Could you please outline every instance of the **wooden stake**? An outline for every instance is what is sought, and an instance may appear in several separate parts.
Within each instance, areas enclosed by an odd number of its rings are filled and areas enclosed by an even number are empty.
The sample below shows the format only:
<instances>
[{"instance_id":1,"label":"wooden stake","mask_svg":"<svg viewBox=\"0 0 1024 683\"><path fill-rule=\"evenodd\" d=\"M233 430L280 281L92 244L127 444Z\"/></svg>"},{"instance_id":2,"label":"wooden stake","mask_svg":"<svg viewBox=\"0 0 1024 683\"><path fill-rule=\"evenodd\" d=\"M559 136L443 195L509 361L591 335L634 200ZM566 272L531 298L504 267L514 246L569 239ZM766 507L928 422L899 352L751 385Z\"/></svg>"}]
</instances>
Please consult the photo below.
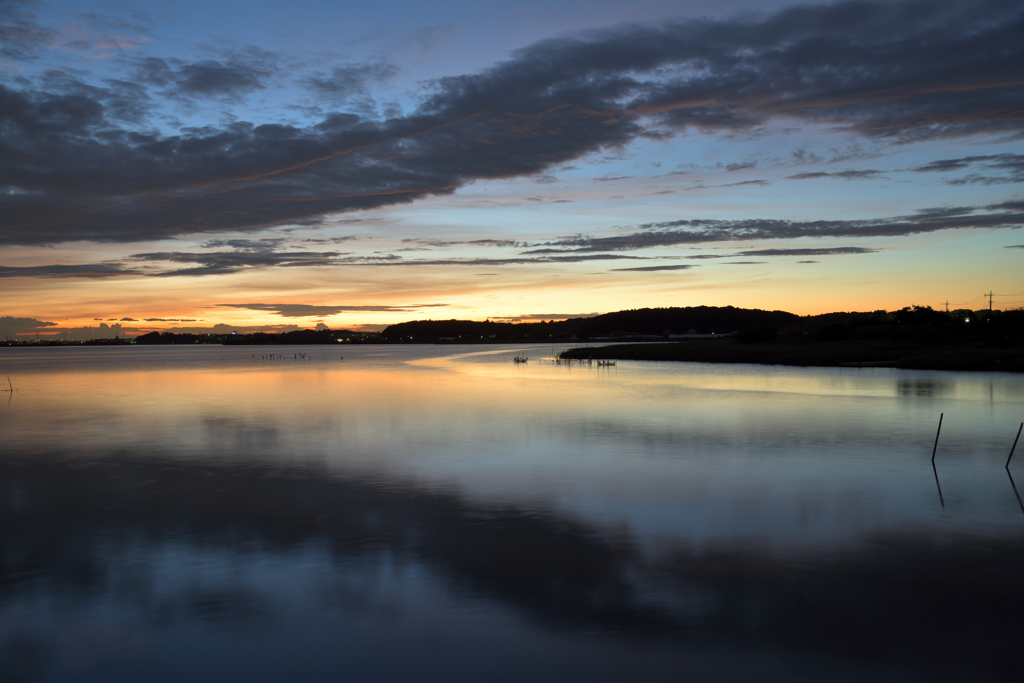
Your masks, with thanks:
<instances>
[{"instance_id":1,"label":"wooden stake","mask_svg":"<svg viewBox=\"0 0 1024 683\"><path fill-rule=\"evenodd\" d=\"M937 432L934 445L933 447L933 451L931 459L934 464L934 462L938 441L939 439L939 435L941 431L941 426L944 413L940 413L940 418Z\"/></svg>"}]
</instances>

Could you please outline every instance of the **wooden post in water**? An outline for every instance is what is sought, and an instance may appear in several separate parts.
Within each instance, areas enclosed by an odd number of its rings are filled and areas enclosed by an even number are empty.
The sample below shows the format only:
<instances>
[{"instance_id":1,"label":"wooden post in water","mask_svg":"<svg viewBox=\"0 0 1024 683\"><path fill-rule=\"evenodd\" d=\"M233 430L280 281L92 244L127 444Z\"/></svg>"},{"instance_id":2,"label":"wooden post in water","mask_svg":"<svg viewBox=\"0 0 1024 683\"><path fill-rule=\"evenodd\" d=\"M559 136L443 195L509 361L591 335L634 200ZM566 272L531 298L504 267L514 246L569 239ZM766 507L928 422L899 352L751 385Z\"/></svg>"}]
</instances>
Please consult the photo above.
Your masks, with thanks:
<instances>
[{"instance_id":1,"label":"wooden post in water","mask_svg":"<svg viewBox=\"0 0 1024 683\"><path fill-rule=\"evenodd\" d=\"M940 418L939 422L931 459L932 463L934 463L937 445L939 439L939 435L941 431L941 426L944 413L940 413Z\"/></svg>"},{"instance_id":2,"label":"wooden post in water","mask_svg":"<svg viewBox=\"0 0 1024 683\"><path fill-rule=\"evenodd\" d=\"M1018 432L1012 447L1007 461L1005 466L1007 471L1011 460L1014 453L1015 448L1018 442L1022 429L1024 429L1024 422L1022 422L1018 430Z\"/></svg>"}]
</instances>

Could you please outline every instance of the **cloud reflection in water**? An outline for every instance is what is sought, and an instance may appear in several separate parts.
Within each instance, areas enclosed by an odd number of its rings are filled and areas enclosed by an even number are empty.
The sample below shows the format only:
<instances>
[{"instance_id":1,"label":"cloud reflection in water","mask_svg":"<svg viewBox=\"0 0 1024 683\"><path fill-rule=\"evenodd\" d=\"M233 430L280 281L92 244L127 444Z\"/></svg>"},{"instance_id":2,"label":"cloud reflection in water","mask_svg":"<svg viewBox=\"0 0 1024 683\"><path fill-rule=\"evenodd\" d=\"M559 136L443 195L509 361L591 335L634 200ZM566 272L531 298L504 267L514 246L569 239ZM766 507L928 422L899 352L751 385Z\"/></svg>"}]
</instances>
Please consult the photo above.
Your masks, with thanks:
<instances>
[{"instance_id":1,"label":"cloud reflection in water","mask_svg":"<svg viewBox=\"0 0 1024 683\"><path fill-rule=\"evenodd\" d=\"M4 669L25 680L337 679L396 680L429 676L451 680L558 680L678 680L680 670L697 680L1013 679L1020 671L1016 655L1024 593L1016 580L1024 566L1021 511L1003 470L1002 435L992 428L1021 406L1018 386L998 376L944 375L942 392L900 392L930 381L923 373L872 372L622 365L615 374L453 359L385 367L347 350L352 365L264 366L226 357L201 369L20 372L20 391L2 417L7 448L0 460L0 655ZM935 408L950 416L937 461L946 507L939 506L928 456ZM196 353L237 355L239 350L210 348Z\"/></svg>"}]
</instances>

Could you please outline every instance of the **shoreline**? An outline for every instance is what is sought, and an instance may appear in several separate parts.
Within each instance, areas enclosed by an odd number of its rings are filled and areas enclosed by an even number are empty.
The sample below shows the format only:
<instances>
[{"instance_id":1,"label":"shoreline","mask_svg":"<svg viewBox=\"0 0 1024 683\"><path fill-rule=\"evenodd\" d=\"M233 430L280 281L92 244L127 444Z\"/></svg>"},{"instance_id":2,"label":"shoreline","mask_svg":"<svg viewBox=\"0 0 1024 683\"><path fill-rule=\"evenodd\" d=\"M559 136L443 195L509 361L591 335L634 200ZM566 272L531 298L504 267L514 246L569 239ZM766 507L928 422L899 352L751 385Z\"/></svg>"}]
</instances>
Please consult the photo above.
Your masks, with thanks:
<instances>
[{"instance_id":1,"label":"shoreline","mask_svg":"<svg viewBox=\"0 0 1024 683\"><path fill-rule=\"evenodd\" d=\"M562 352L559 357L568 360L631 360L782 365L801 367L887 367L904 369L966 371L991 371L1024 373L1024 347L929 347L889 344L811 343L800 341L782 341L743 344L730 340L702 341L635 344L631 343L594 347L578 347Z\"/></svg>"}]
</instances>

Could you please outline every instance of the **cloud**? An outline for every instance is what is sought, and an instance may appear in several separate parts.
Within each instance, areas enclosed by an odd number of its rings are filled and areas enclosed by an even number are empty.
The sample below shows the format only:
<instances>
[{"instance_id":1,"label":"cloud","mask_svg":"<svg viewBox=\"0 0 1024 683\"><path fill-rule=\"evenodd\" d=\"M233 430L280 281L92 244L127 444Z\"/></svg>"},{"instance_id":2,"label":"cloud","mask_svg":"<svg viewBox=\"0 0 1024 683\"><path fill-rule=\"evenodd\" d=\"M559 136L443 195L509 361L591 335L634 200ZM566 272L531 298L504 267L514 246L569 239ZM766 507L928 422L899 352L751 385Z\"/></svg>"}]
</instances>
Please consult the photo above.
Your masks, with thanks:
<instances>
[{"instance_id":1,"label":"cloud","mask_svg":"<svg viewBox=\"0 0 1024 683\"><path fill-rule=\"evenodd\" d=\"M148 28L137 23L123 21L94 13L78 13L79 23L65 26L53 36L49 46L65 52L71 52L93 59L101 59L109 57L113 54L136 49L149 40Z\"/></svg>"},{"instance_id":2,"label":"cloud","mask_svg":"<svg viewBox=\"0 0 1024 683\"><path fill-rule=\"evenodd\" d=\"M407 238L402 242L440 248L462 245L525 249L516 256L501 258L474 257L409 259L395 253L356 254L330 251L286 251L277 249L287 241L282 238L212 240L202 243L204 247L233 247L230 251L192 252L153 252L133 254L127 258L137 262L163 262L195 266L165 270L151 266L129 267L116 263L13 267L0 266L0 277L96 278L122 276L174 277L228 274L247 269L279 267L504 266L622 260L650 260L658 257L625 255L617 252L717 242L756 241L807 238L858 238L905 235L951 229L1018 229L1024 226L1024 202L1008 201L993 205L927 208L910 215L879 219L795 221L775 219L713 220L709 219L687 219L638 225L633 232L608 236L575 235L543 243L529 243L512 240L434 240L427 238ZM875 248L846 246L814 248L770 248L711 254L691 254L679 258L701 260L757 256L819 256L875 253ZM685 270L689 264L641 266L613 269L619 271ZM734 261L730 264L748 265L756 262Z\"/></svg>"},{"instance_id":3,"label":"cloud","mask_svg":"<svg viewBox=\"0 0 1024 683\"><path fill-rule=\"evenodd\" d=\"M771 181L760 179L750 180L713 186L716 187L726 187L749 186L766 186L771 184Z\"/></svg>"},{"instance_id":4,"label":"cloud","mask_svg":"<svg viewBox=\"0 0 1024 683\"><path fill-rule=\"evenodd\" d=\"M35 58L40 48L53 41L57 37L57 32L43 27L35 21L36 9L40 4L35 0L0 0L0 57L12 60L26 61Z\"/></svg>"},{"instance_id":5,"label":"cloud","mask_svg":"<svg viewBox=\"0 0 1024 683\"><path fill-rule=\"evenodd\" d=\"M423 28L414 33L407 41L414 44L423 52L427 53L431 52L439 44L456 33L458 26L457 22L452 21L442 25L432 26Z\"/></svg>"},{"instance_id":6,"label":"cloud","mask_svg":"<svg viewBox=\"0 0 1024 683\"><path fill-rule=\"evenodd\" d=\"M947 173L964 170L976 166L981 166L986 169L1004 173L999 175L973 173L965 177L946 180L947 185L962 185L977 184L988 185L1024 182L1024 155L1005 153L994 155L981 155L950 159L937 160L909 170L920 173L935 172Z\"/></svg>"},{"instance_id":7,"label":"cloud","mask_svg":"<svg viewBox=\"0 0 1024 683\"><path fill-rule=\"evenodd\" d=\"M219 239L209 240L199 245L204 249L230 248L242 251L253 252L270 252L274 251L284 244L287 240L284 238L262 238L258 239L235 239L223 240Z\"/></svg>"},{"instance_id":8,"label":"cloud","mask_svg":"<svg viewBox=\"0 0 1024 683\"><path fill-rule=\"evenodd\" d=\"M334 105L357 104L359 108L371 113L376 104L371 95L372 87L384 83L398 75L399 71L397 66L385 60L379 60L370 62L333 67L329 72L318 72L300 79L299 83L312 92L317 99Z\"/></svg>"},{"instance_id":9,"label":"cloud","mask_svg":"<svg viewBox=\"0 0 1024 683\"><path fill-rule=\"evenodd\" d=\"M51 265L18 267L0 266L0 278L25 277L64 278L104 278L128 275L138 275L141 271L114 264L77 264L75 265Z\"/></svg>"},{"instance_id":10,"label":"cloud","mask_svg":"<svg viewBox=\"0 0 1024 683\"><path fill-rule=\"evenodd\" d=\"M340 244L349 241L359 239L359 236L355 235L348 235L346 236L340 236L321 238L302 238L301 242L313 244Z\"/></svg>"},{"instance_id":11,"label":"cloud","mask_svg":"<svg viewBox=\"0 0 1024 683\"><path fill-rule=\"evenodd\" d=\"M188 264L193 263L200 264L198 267L157 272L148 274L154 276L210 275L231 273L250 268L313 266L335 265L342 252L280 251L275 251L270 247L256 248L242 244L240 248L234 251L200 252L156 252L133 254L129 258L139 261L159 261ZM245 240L232 240L229 242L248 242Z\"/></svg>"},{"instance_id":12,"label":"cloud","mask_svg":"<svg viewBox=\"0 0 1024 683\"><path fill-rule=\"evenodd\" d=\"M624 272L639 271L665 271L684 270L696 267L690 263L685 265L671 265L649 266L626 268L621 268L611 269L614 271Z\"/></svg>"},{"instance_id":13,"label":"cloud","mask_svg":"<svg viewBox=\"0 0 1024 683\"><path fill-rule=\"evenodd\" d=\"M739 256L815 256L860 254L875 253L879 250L874 249L857 247L836 247L832 248L798 248L768 249L752 250L739 252Z\"/></svg>"},{"instance_id":14,"label":"cloud","mask_svg":"<svg viewBox=\"0 0 1024 683\"><path fill-rule=\"evenodd\" d=\"M326 305L250 303L244 304L217 304L218 307L224 307L271 312L284 317L302 317L333 316L345 312L412 312L424 308L445 307L449 304L416 304L405 306L362 306L340 305L336 306Z\"/></svg>"},{"instance_id":15,"label":"cloud","mask_svg":"<svg viewBox=\"0 0 1024 683\"><path fill-rule=\"evenodd\" d=\"M518 177L547 178L566 163L625 146L637 138L753 129L773 120L837 127L863 137L896 142L983 134L1024 135L1019 105L1024 74L1024 7L1014 0L912 0L900 2L855 0L828 4L797 6L764 16L748 14L726 19L685 19L653 25L628 25L540 41L477 73L436 79L413 112L385 120L333 111L313 125L240 121L161 133L155 126L129 125L108 102L135 89L135 112L147 110L146 98L239 100L278 77L277 56L254 47L195 62L150 57L132 62L131 73L98 91L60 89L39 80L0 84L0 244L47 244L76 240L132 242L191 234L263 229L338 213L401 204L452 192L476 180ZM338 69L322 73L321 92L355 92L363 75ZM6 47L26 56L38 38L21 39L8 30ZM16 3L15 22L31 21L28 3Z\"/></svg>"},{"instance_id":16,"label":"cloud","mask_svg":"<svg viewBox=\"0 0 1024 683\"><path fill-rule=\"evenodd\" d=\"M504 239L451 240L426 238L406 238L401 241L404 243L412 243L424 246L441 248L453 246L467 245L472 246L500 247L513 248L526 248L530 246L529 243L516 240Z\"/></svg>"},{"instance_id":17,"label":"cloud","mask_svg":"<svg viewBox=\"0 0 1024 683\"><path fill-rule=\"evenodd\" d=\"M0 317L0 337L13 337L20 333L38 330L39 328L54 327L58 323L42 321L30 318L16 318L8 316Z\"/></svg>"},{"instance_id":18,"label":"cloud","mask_svg":"<svg viewBox=\"0 0 1024 683\"><path fill-rule=\"evenodd\" d=\"M883 172L876 170L847 170L838 172L808 172L787 176L787 179L798 180L829 178L833 178L845 180L875 179Z\"/></svg>"},{"instance_id":19,"label":"cloud","mask_svg":"<svg viewBox=\"0 0 1024 683\"><path fill-rule=\"evenodd\" d=\"M256 47L248 47L235 51L220 59L210 59L192 62L171 58L147 57L134 60L134 79L146 85L159 87L166 96L184 100L212 98L238 102L242 96L254 91L266 89L268 80L278 68L278 58L276 54Z\"/></svg>"},{"instance_id":20,"label":"cloud","mask_svg":"<svg viewBox=\"0 0 1024 683\"><path fill-rule=\"evenodd\" d=\"M610 260L647 260L646 257L629 256L618 254L601 254L578 254L556 255L497 259L491 258L469 258L406 260L392 260L376 264L353 259L352 264L357 265L418 266L498 266L519 265L543 263L571 263Z\"/></svg>"},{"instance_id":21,"label":"cloud","mask_svg":"<svg viewBox=\"0 0 1024 683\"><path fill-rule=\"evenodd\" d=\"M945 172L964 169L974 164L980 163L993 168L1007 169L1016 173L1024 173L1024 155L1005 153L1004 154L971 156L954 159L939 160L911 169L916 172Z\"/></svg>"},{"instance_id":22,"label":"cloud","mask_svg":"<svg viewBox=\"0 0 1024 683\"><path fill-rule=\"evenodd\" d=\"M1022 245L1008 245L1003 248L1019 248L1024 249L1024 244L1020 244Z\"/></svg>"},{"instance_id":23,"label":"cloud","mask_svg":"<svg viewBox=\"0 0 1024 683\"><path fill-rule=\"evenodd\" d=\"M913 215L879 219L798 221L779 219L750 219L734 220L686 219L639 225L636 232L606 237L596 237L581 235L548 242L546 248L523 253L529 254L574 253L598 251L615 251L718 242L835 237L855 238L897 236L956 229L1018 229L1024 226L1024 202L1005 202L983 207L934 208L922 210ZM694 255L685 258L717 258L717 255ZM741 255L755 255L755 252L745 252ZM865 253L849 251L844 253Z\"/></svg>"}]
</instances>

